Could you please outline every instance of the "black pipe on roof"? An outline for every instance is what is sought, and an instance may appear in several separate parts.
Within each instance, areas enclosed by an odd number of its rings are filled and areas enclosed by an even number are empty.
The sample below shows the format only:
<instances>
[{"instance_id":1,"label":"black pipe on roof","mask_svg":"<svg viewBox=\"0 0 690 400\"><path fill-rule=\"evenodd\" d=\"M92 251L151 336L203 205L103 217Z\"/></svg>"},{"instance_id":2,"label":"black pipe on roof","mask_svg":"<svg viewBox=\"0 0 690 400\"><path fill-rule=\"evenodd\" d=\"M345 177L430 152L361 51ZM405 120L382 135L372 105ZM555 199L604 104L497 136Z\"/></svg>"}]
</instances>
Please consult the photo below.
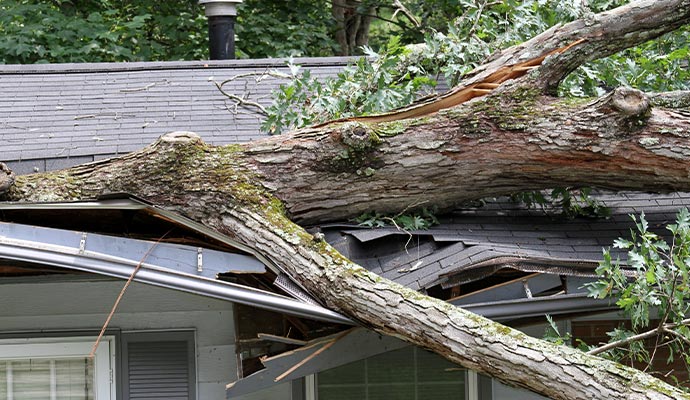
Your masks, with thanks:
<instances>
[{"instance_id":1,"label":"black pipe on roof","mask_svg":"<svg viewBox=\"0 0 690 400\"><path fill-rule=\"evenodd\" d=\"M208 16L208 23L210 60L227 60L235 58L234 31L234 26L235 16Z\"/></svg>"},{"instance_id":2,"label":"black pipe on roof","mask_svg":"<svg viewBox=\"0 0 690 400\"><path fill-rule=\"evenodd\" d=\"M209 45L210 60L223 60L234 59L235 52L234 39L234 27L235 17L237 13L237 6L243 0L199 0L199 3L205 7L205 14L208 19Z\"/></svg>"}]
</instances>

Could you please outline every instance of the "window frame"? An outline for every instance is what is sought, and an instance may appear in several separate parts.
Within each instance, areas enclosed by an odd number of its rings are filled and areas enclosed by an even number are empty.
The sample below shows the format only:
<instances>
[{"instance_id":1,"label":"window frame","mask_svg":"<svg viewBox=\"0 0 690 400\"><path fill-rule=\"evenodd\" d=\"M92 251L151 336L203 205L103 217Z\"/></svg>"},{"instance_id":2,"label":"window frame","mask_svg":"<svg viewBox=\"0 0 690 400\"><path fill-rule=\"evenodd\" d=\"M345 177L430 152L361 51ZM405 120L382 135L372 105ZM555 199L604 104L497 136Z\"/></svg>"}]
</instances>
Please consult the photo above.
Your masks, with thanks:
<instances>
[{"instance_id":1,"label":"window frame","mask_svg":"<svg viewBox=\"0 0 690 400\"><path fill-rule=\"evenodd\" d=\"M54 337L0 338L0 362L15 360L22 360L36 358L74 358L88 357L96 340L96 336L76 336ZM109 335L103 337L95 353L94 366L94 399L99 400L117 400L117 394L115 382L116 357L115 346L116 340L115 336Z\"/></svg>"}]
</instances>

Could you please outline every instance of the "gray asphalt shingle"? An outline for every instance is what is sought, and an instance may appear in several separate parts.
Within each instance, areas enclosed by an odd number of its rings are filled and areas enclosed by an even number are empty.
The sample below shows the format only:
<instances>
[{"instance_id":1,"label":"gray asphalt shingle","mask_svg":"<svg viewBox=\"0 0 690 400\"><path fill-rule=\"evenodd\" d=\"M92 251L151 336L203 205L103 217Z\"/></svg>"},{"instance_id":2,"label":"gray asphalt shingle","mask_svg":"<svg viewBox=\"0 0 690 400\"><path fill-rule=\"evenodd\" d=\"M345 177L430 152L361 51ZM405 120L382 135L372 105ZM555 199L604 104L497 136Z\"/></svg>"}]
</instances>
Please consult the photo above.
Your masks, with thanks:
<instances>
[{"instance_id":1,"label":"gray asphalt shingle","mask_svg":"<svg viewBox=\"0 0 690 400\"><path fill-rule=\"evenodd\" d=\"M15 166L17 173L33 172L33 165L47 162L48 168L66 167L99 157L122 154L136 150L152 142L161 135L176 130L194 131L211 144L225 144L246 141L265 136L259 129L262 118L251 109L235 106L235 102L222 95L213 83L241 74L279 70L287 73L285 60L246 60L191 62L120 63L32 65L0 65L0 140L3 144L0 160ZM249 99L266 106L271 104L270 93L285 81L268 78L257 84L255 77L238 78L224 88L229 92L240 95L247 93ZM349 62L349 58L334 57L321 59L297 59L296 63L310 69L315 77L335 76Z\"/></svg>"},{"instance_id":2,"label":"gray asphalt shingle","mask_svg":"<svg viewBox=\"0 0 690 400\"><path fill-rule=\"evenodd\" d=\"M498 205L491 202L484 208L470 208L457 211L441 219L441 224L426 231L413 232L414 237L423 238L419 246L426 249L437 247L434 252L422 251L420 256L417 250L417 239L411 240L404 249L401 243L399 253L388 253L379 260L395 260L395 268L383 266L383 276L405 285L420 289L428 288L443 282L450 276L471 270L478 265L505 257L521 258L525 261L537 260L540 264L551 259L554 267L564 262L577 263L591 272L602 257L602 249L611 247L615 238L628 237L634 223L628 214L644 211L650 228L661 235L666 234L665 225L674 221L678 207L690 205L690 193L677 193L658 195L643 193L601 193L596 196L611 208L612 214L610 218L564 220L545 215L542 211L526 210L523 206L509 203L502 199L495 200ZM327 229L338 230L356 239L350 245L350 256L357 262L357 256L371 257L376 246L386 242L402 242L403 235L394 228L364 229L355 229L350 225L339 226L333 225ZM353 248L353 243L361 243L362 249ZM625 260L625 254L615 253ZM507 210L509 215L501 214Z\"/></svg>"}]
</instances>

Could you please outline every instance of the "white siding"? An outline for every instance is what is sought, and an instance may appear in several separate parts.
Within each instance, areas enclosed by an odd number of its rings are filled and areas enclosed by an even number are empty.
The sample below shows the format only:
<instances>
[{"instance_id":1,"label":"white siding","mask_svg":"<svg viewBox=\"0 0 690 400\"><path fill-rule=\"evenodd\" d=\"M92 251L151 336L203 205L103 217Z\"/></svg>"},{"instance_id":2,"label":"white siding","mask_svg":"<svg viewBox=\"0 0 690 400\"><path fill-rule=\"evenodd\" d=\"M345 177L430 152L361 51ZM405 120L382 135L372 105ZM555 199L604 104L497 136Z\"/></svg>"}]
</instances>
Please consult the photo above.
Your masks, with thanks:
<instances>
[{"instance_id":1,"label":"white siding","mask_svg":"<svg viewBox=\"0 0 690 400\"><path fill-rule=\"evenodd\" d=\"M236 379L234 323L232 306L229 302L132 282L109 326L124 331L192 329L196 331L198 391L198 399L225 399L225 385ZM77 330L100 330L125 281L108 280L49 282L44 278L37 278L35 283L0 283L0 333L15 332Z\"/></svg>"}]
</instances>

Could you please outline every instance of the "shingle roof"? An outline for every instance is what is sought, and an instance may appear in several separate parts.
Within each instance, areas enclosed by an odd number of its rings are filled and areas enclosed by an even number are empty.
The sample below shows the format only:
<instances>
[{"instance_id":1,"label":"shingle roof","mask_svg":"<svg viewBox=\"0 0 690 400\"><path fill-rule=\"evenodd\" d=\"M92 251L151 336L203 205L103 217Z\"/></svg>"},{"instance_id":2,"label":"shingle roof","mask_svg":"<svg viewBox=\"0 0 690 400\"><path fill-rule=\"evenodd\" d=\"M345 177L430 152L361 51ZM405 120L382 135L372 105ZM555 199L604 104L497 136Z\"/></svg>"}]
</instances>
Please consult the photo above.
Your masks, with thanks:
<instances>
[{"instance_id":1,"label":"shingle roof","mask_svg":"<svg viewBox=\"0 0 690 400\"><path fill-rule=\"evenodd\" d=\"M30 65L0 65L0 141L2 145L0 160L6 162L17 173L52 170L133 151L153 142L159 136L170 131L187 130L196 132L206 141L215 145L247 141L264 136L259 130L261 117L250 109L236 108L234 101L223 96L214 84L236 75L277 69L287 72L285 59L223 61ZM229 92L240 95L248 93L250 99L266 106L271 103L270 94L283 80L267 79L258 84L253 76L233 81L224 88ZM296 59L295 63L310 69L315 77L334 76L347 64L350 58L323 58Z\"/></svg>"},{"instance_id":2,"label":"shingle roof","mask_svg":"<svg viewBox=\"0 0 690 400\"><path fill-rule=\"evenodd\" d=\"M406 233L393 228L367 229L346 224L322 227L328 240L344 254L372 271L396 282L417 289L425 289L439 284L446 287L485 277L506 265L531 272L570 267L572 273L591 274L602 257L602 248L611 247L614 240L620 237L629 237L630 231L634 226L629 214L637 214L644 211L651 229L663 235L665 225L674 221L679 208L690 204L690 193L676 193L661 195L641 193L602 193L597 196L611 208L612 216L607 219L576 218L572 220L554 219L541 211L531 210L504 200L490 202L482 207L463 209L441 219L441 224L428 230ZM616 254L625 260L625 254Z\"/></svg>"}]
</instances>

